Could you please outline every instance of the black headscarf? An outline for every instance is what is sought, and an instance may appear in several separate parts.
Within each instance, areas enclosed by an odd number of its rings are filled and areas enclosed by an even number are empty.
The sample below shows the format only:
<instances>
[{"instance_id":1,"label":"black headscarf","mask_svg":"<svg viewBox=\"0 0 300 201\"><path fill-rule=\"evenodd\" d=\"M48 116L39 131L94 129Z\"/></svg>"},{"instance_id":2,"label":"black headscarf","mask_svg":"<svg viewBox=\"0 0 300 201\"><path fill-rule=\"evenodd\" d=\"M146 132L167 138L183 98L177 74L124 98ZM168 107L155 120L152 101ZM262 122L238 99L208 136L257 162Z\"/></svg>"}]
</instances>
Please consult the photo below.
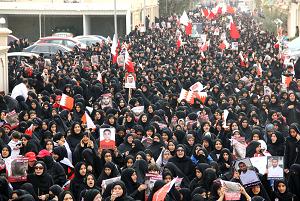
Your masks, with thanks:
<instances>
[{"instance_id":1,"label":"black headscarf","mask_svg":"<svg viewBox=\"0 0 300 201\"><path fill-rule=\"evenodd\" d=\"M275 198L280 199L277 201L290 201L297 200L296 198L295 200L295 195L293 193L289 192L287 183L285 181L281 180L275 180L274 185L274 195L275 193L274 198L277 199ZM284 193L280 193L278 189L278 185L281 183L283 183L286 187L286 191Z\"/></svg>"}]
</instances>

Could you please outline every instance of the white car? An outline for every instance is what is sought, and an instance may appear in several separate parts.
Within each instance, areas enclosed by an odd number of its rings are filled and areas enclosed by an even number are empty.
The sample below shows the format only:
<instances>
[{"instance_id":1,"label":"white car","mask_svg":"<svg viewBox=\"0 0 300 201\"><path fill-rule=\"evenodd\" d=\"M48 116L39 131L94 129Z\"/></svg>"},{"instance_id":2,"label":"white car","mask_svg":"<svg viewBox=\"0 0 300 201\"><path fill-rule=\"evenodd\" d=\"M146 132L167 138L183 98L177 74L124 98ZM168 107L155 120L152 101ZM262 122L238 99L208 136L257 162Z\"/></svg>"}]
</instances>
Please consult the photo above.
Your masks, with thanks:
<instances>
[{"instance_id":1,"label":"white car","mask_svg":"<svg viewBox=\"0 0 300 201\"><path fill-rule=\"evenodd\" d=\"M35 53L27 52L12 52L7 54L9 60L13 58L15 58L19 61L21 61L23 59L29 59L34 57L39 58L39 55Z\"/></svg>"},{"instance_id":2,"label":"white car","mask_svg":"<svg viewBox=\"0 0 300 201\"><path fill-rule=\"evenodd\" d=\"M105 37L96 35L87 35L83 36L79 36L73 37L76 39L87 46L92 46L94 44L98 43L107 42L107 39Z\"/></svg>"}]
</instances>

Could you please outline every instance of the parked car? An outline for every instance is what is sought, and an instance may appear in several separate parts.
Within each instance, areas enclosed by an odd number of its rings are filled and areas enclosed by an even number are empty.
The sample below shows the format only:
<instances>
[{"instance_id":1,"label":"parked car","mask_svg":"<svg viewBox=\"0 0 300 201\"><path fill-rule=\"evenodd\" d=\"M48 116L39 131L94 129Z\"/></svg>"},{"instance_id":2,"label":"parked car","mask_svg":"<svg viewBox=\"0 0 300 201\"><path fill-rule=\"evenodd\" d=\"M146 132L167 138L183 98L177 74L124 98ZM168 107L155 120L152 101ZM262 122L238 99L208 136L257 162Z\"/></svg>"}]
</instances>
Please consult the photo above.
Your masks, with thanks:
<instances>
[{"instance_id":1,"label":"parked car","mask_svg":"<svg viewBox=\"0 0 300 201\"><path fill-rule=\"evenodd\" d=\"M23 50L25 52L29 52L39 54L43 53L44 57L49 58L54 56L59 50L63 52L63 53L67 52L71 52L73 50L65 46L57 44L45 43L36 43L38 44L34 44L28 47Z\"/></svg>"},{"instance_id":2,"label":"parked car","mask_svg":"<svg viewBox=\"0 0 300 201\"><path fill-rule=\"evenodd\" d=\"M9 60L13 59L14 58L18 61L20 61L24 59L28 60L34 57L38 58L39 56L38 54L29 52L12 52L7 54Z\"/></svg>"},{"instance_id":3,"label":"parked car","mask_svg":"<svg viewBox=\"0 0 300 201\"><path fill-rule=\"evenodd\" d=\"M67 32L59 32L52 34L52 36L59 37L71 37L75 36L71 33Z\"/></svg>"},{"instance_id":4,"label":"parked car","mask_svg":"<svg viewBox=\"0 0 300 201\"><path fill-rule=\"evenodd\" d=\"M81 49L84 50L86 49L86 45L82 43L76 39L68 37L43 37L45 38L41 38L34 44L45 43L56 44L65 46L69 48L75 48L73 47L77 46Z\"/></svg>"},{"instance_id":5,"label":"parked car","mask_svg":"<svg viewBox=\"0 0 300 201\"><path fill-rule=\"evenodd\" d=\"M93 44L105 42L108 39L98 37L94 35L88 35L84 36L79 36L73 37L78 40L82 43L83 43L87 46L92 46Z\"/></svg>"}]
</instances>

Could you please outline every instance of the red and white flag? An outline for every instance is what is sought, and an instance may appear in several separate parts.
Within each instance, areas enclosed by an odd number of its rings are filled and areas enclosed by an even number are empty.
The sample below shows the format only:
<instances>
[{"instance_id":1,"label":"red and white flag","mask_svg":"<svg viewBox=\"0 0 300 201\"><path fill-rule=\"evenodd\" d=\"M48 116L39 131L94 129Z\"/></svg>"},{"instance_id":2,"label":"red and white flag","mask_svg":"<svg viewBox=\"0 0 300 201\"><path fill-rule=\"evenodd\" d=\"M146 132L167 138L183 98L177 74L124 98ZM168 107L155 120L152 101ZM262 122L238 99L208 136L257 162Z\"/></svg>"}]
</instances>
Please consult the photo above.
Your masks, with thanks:
<instances>
[{"instance_id":1,"label":"red and white flag","mask_svg":"<svg viewBox=\"0 0 300 201\"><path fill-rule=\"evenodd\" d=\"M195 94L195 98L196 98L202 102L204 104L205 101L208 95L207 92L196 92Z\"/></svg>"},{"instance_id":2,"label":"red and white flag","mask_svg":"<svg viewBox=\"0 0 300 201\"><path fill-rule=\"evenodd\" d=\"M232 20L230 23L230 35L232 39L236 39L240 38L240 34L234 22Z\"/></svg>"},{"instance_id":3,"label":"red and white flag","mask_svg":"<svg viewBox=\"0 0 300 201\"><path fill-rule=\"evenodd\" d=\"M124 60L125 64L125 67L128 73L133 73L135 72L134 69L133 63L130 56L129 55L128 51L126 49L125 56L125 62Z\"/></svg>"},{"instance_id":4,"label":"red and white flag","mask_svg":"<svg viewBox=\"0 0 300 201\"><path fill-rule=\"evenodd\" d=\"M186 26L188 26L189 20L188 16L185 10L180 18L180 23Z\"/></svg>"},{"instance_id":5,"label":"red and white flag","mask_svg":"<svg viewBox=\"0 0 300 201\"><path fill-rule=\"evenodd\" d=\"M82 116L81 121L85 124L86 124L88 129L91 129L89 128L94 129L96 128L96 127L90 116L89 116L87 112L84 112L86 113Z\"/></svg>"},{"instance_id":6,"label":"red and white flag","mask_svg":"<svg viewBox=\"0 0 300 201\"><path fill-rule=\"evenodd\" d=\"M256 69L257 75L257 77L261 77L262 75L262 68L260 64L258 64Z\"/></svg>"},{"instance_id":7,"label":"red and white flag","mask_svg":"<svg viewBox=\"0 0 300 201\"><path fill-rule=\"evenodd\" d=\"M215 19L216 16L215 15L213 12L214 11L210 11L209 16L208 14L207 19L211 20Z\"/></svg>"},{"instance_id":8,"label":"red and white flag","mask_svg":"<svg viewBox=\"0 0 300 201\"><path fill-rule=\"evenodd\" d=\"M170 182L166 184L156 192L155 193L153 196L152 201L164 201L167 194L171 189L176 182L177 178L177 177L175 178Z\"/></svg>"},{"instance_id":9,"label":"red and white flag","mask_svg":"<svg viewBox=\"0 0 300 201\"><path fill-rule=\"evenodd\" d=\"M72 110L74 106L74 99L72 97L65 95L67 94L62 94L60 102L60 105L63 109Z\"/></svg>"},{"instance_id":10,"label":"red and white flag","mask_svg":"<svg viewBox=\"0 0 300 201\"><path fill-rule=\"evenodd\" d=\"M97 72L97 80L101 83L103 83L102 74L99 72Z\"/></svg>"},{"instance_id":11,"label":"red and white flag","mask_svg":"<svg viewBox=\"0 0 300 201\"><path fill-rule=\"evenodd\" d=\"M289 87L290 83L292 82L293 76L288 76L282 75L282 83L285 87Z\"/></svg>"},{"instance_id":12,"label":"red and white flag","mask_svg":"<svg viewBox=\"0 0 300 201\"><path fill-rule=\"evenodd\" d=\"M201 9L201 10L203 18L204 17L208 17L209 13L209 10L205 8Z\"/></svg>"},{"instance_id":13,"label":"red and white flag","mask_svg":"<svg viewBox=\"0 0 300 201\"><path fill-rule=\"evenodd\" d=\"M179 36L176 43L177 49L177 50L181 47L182 43L182 39L180 34Z\"/></svg>"},{"instance_id":14,"label":"red and white flag","mask_svg":"<svg viewBox=\"0 0 300 201\"><path fill-rule=\"evenodd\" d=\"M192 33L192 22L188 22L188 24L186 27L185 25L185 29L186 35L191 35Z\"/></svg>"},{"instance_id":15,"label":"red and white flag","mask_svg":"<svg viewBox=\"0 0 300 201\"><path fill-rule=\"evenodd\" d=\"M31 124L31 126L26 129L24 133L27 135L32 136L33 132L33 124Z\"/></svg>"},{"instance_id":16,"label":"red and white flag","mask_svg":"<svg viewBox=\"0 0 300 201\"><path fill-rule=\"evenodd\" d=\"M111 52L112 56L113 56L112 61L113 64L117 63L118 51L117 49L118 45L117 37L118 36L114 35L111 48Z\"/></svg>"},{"instance_id":17,"label":"red and white flag","mask_svg":"<svg viewBox=\"0 0 300 201\"><path fill-rule=\"evenodd\" d=\"M185 100L188 94L188 91L182 88L179 96L178 100L179 104L182 100Z\"/></svg>"},{"instance_id":18,"label":"red and white flag","mask_svg":"<svg viewBox=\"0 0 300 201\"><path fill-rule=\"evenodd\" d=\"M187 102L192 105L194 104L194 97L195 99L194 92L192 91L188 91L188 93L186 99Z\"/></svg>"}]
</instances>

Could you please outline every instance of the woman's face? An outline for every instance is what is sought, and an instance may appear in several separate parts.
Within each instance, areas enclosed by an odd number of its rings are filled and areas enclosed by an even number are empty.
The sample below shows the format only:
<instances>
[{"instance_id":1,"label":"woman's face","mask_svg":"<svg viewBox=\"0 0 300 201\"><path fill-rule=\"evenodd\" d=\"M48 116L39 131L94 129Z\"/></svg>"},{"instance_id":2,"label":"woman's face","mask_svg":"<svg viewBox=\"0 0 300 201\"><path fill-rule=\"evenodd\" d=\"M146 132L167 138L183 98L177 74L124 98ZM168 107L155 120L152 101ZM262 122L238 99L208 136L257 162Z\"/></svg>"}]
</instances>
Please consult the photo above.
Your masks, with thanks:
<instances>
[{"instance_id":1,"label":"woman's face","mask_svg":"<svg viewBox=\"0 0 300 201\"><path fill-rule=\"evenodd\" d=\"M296 97L295 98L295 93L294 95L293 93L289 95L290 102L291 100L292 102L295 101Z\"/></svg>"},{"instance_id":2,"label":"woman's face","mask_svg":"<svg viewBox=\"0 0 300 201\"><path fill-rule=\"evenodd\" d=\"M1 154L3 158L5 158L9 157L9 149L6 147L5 146L2 150Z\"/></svg>"},{"instance_id":3,"label":"woman's face","mask_svg":"<svg viewBox=\"0 0 300 201\"><path fill-rule=\"evenodd\" d=\"M258 134L254 134L252 138L252 140L257 141L260 139Z\"/></svg>"},{"instance_id":4,"label":"woman's face","mask_svg":"<svg viewBox=\"0 0 300 201\"><path fill-rule=\"evenodd\" d=\"M22 144L26 146L28 142L28 141L24 136L22 139Z\"/></svg>"},{"instance_id":5,"label":"woman's face","mask_svg":"<svg viewBox=\"0 0 300 201\"><path fill-rule=\"evenodd\" d=\"M36 103L32 102L31 105L32 109L36 109L37 106Z\"/></svg>"},{"instance_id":6,"label":"woman's face","mask_svg":"<svg viewBox=\"0 0 300 201\"><path fill-rule=\"evenodd\" d=\"M255 186L251 188L253 189L251 189L254 195L256 195L260 193L260 186L258 185Z\"/></svg>"},{"instance_id":7,"label":"woman's face","mask_svg":"<svg viewBox=\"0 0 300 201\"><path fill-rule=\"evenodd\" d=\"M112 157L111 153L106 153L104 157L106 163L107 162L112 162Z\"/></svg>"},{"instance_id":8,"label":"woman's face","mask_svg":"<svg viewBox=\"0 0 300 201\"><path fill-rule=\"evenodd\" d=\"M277 187L279 192L283 194L284 193L286 192L286 185L283 183L279 183Z\"/></svg>"},{"instance_id":9,"label":"woman's face","mask_svg":"<svg viewBox=\"0 0 300 201\"><path fill-rule=\"evenodd\" d=\"M209 124L205 124L203 127L204 132L209 132L210 128L210 125Z\"/></svg>"},{"instance_id":10,"label":"woman's face","mask_svg":"<svg viewBox=\"0 0 300 201\"><path fill-rule=\"evenodd\" d=\"M110 168L106 167L104 170L104 171L106 175L110 175L112 171Z\"/></svg>"},{"instance_id":11,"label":"woman's face","mask_svg":"<svg viewBox=\"0 0 300 201\"><path fill-rule=\"evenodd\" d=\"M35 173L35 174L39 176L43 174L44 170L44 169L43 165L39 164L37 164L34 169Z\"/></svg>"},{"instance_id":12,"label":"woman's face","mask_svg":"<svg viewBox=\"0 0 300 201\"><path fill-rule=\"evenodd\" d=\"M135 171L131 176L132 181L135 183L137 182L137 175Z\"/></svg>"},{"instance_id":13,"label":"woman's face","mask_svg":"<svg viewBox=\"0 0 300 201\"><path fill-rule=\"evenodd\" d=\"M124 100L120 100L119 106L122 107L126 106L125 105L125 104Z\"/></svg>"},{"instance_id":14,"label":"woman's face","mask_svg":"<svg viewBox=\"0 0 300 201\"><path fill-rule=\"evenodd\" d=\"M47 130L48 129L48 125L44 122L42 124L42 130Z\"/></svg>"},{"instance_id":15,"label":"woman's face","mask_svg":"<svg viewBox=\"0 0 300 201\"><path fill-rule=\"evenodd\" d=\"M71 195L70 194L66 194L64 197L63 201L73 201L73 199Z\"/></svg>"},{"instance_id":16,"label":"woman's face","mask_svg":"<svg viewBox=\"0 0 300 201\"><path fill-rule=\"evenodd\" d=\"M53 148L53 146L52 142L48 141L46 145L46 150L47 150L51 152L52 152Z\"/></svg>"},{"instance_id":17,"label":"woman's face","mask_svg":"<svg viewBox=\"0 0 300 201\"><path fill-rule=\"evenodd\" d=\"M183 158L185 154L185 152L183 148L182 147L178 147L176 151L176 152L178 158Z\"/></svg>"},{"instance_id":18,"label":"woman's face","mask_svg":"<svg viewBox=\"0 0 300 201\"><path fill-rule=\"evenodd\" d=\"M289 132L291 136L291 137L295 138L297 135L297 131L296 130L292 128L292 130L291 128Z\"/></svg>"},{"instance_id":19,"label":"woman's face","mask_svg":"<svg viewBox=\"0 0 300 201\"><path fill-rule=\"evenodd\" d=\"M169 159L171 155L169 151L164 151L163 158L165 160L169 160Z\"/></svg>"},{"instance_id":20,"label":"woman's face","mask_svg":"<svg viewBox=\"0 0 300 201\"><path fill-rule=\"evenodd\" d=\"M232 127L231 125L232 129L232 131L237 130L238 130L238 126L237 123L232 123Z\"/></svg>"},{"instance_id":21,"label":"woman's face","mask_svg":"<svg viewBox=\"0 0 300 201\"><path fill-rule=\"evenodd\" d=\"M81 126L78 124L77 123L74 127L74 132L75 134L79 134L81 131Z\"/></svg>"},{"instance_id":22,"label":"woman's face","mask_svg":"<svg viewBox=\"0 0 300 201\"><path fill-rule=\"evenodd\" d=\"M56 132L57 128L56 130L57 127L56 124L53 124L51 127L51 132Z\"/></svg>"},{"instance_id":23,"label":"woman's face","mask_svg":"<svg viewBox=\"0 0 300 201\"><path fill-rule=\"evenodd\" d=\"M133 166L133 160L132 159L128 159L126 164L127 168L129 168Z\"/></svg>"},{"instance_id":24,"label":"woman's face","mask_svg":"<svg viewBox=\"0 0 300 201\"><path fill-rule=\"evenodd\" d=\"M229 154L225 152L224 154L223 152L223 159L226 161L230 160L229 159Z\"/></svg>"},{"instance_id":25,"label":"woman's face","mask_svg":"<svg viewBox=\"0 0 300 201\"><path fill-rule=\"evenodd\" d=\"M163 141L168 141L169 139L169 137L167 133L162 133L162 137Z\"/></svg>"},{"instance_id":26,"label":"woman's face","mask_svg":"<svg viewBox=\"0 0 300 201\"><path fill-rule=\"evenodd\" d=\"M141 121L144 123L148 122L146 121L148 120L146 115L143 115Z\"/></svg>"},{"instance_id":27,"label":"woman's face","mask_svg":"<svg viewBox=\"0 0 300 201\"><path fill-rule=\"evenodd\" d=\"M83 165L81 165L79 172L81 176L85 176L86 174L86 167L83 163Z\"/></svg>"},{"instance_id":28,"label":"woman's face","mask_svg":"<svg viewBox=\"0 0 300 201\"><path fill-rule=\"evenodd\" d=\"M202 174L200 170L196 169L196 176L199 180L202 176Z\"/></svg>"},{"instance_id":29,"label":"woman's face","mask_svg":"<svg viewBox=\"0 0 300 201\"><path fill-rule=\"evenodd\" d=\"M166 175L164 179L165 182L168 183L172 181L172 177L170 175Z\"/></svg>"},{"instance_id":30,"label":"woman's face","mask_svg":"<svg viewBox=\"0 0 300 201\"><path fill-rule=\"evenodd\" d=\"M23 118L26 122L29 118L29 117L28 113L25 113L23 117Z\"/></svg>"},{"instance_id":31,"label":"woman's face","mask_svg":"<svg viewBox=\"0 0 300 201\"><path fill-rule=\"evenodd\" d=\"M129 114L126 118L127 123L128 122L131 122L132 120L132 118Z\"/></svg>"},{"instance_id":32,"label":"woman's face","mask_svg":"<svg viewBox=\"0 0 300 201\"><path fill-rule=\"evenodd\" d=\"M243 128L247 128L248 126L248 121L247 120L243 120L242 122L242 126Z\"/></svg>"},{"instance_id":33,"label":"woman's face","mask_svg":"<svg viewBox=\"0 0 300 201\"><path fill-rule=\"evenodd\" d=\"M91 175L90 174L87 178L87 186L91 188L94 187L95 183L94 177Z\"/></svg>"},{"instance_id":34,"label":"woman's face","mask_svg":"<svg viewBox=\"0 0 300 201\"><path fill-rule=\"evenodd\" d=\"M175 145L174 144L170 142L168 145L168 149L171 151L174 151L175 149Z\"/></svg>"},{"instance_id":35,"label":"woman's face","mask_svg":"<svg viewBox=\"0 0 300 201\"><path fill-rule=\"evenodd\" d=\"M271 139L272 143L276 143L277 139L276 133L275 135L274 132L271 136Z\"/></svg>"},{"instance_id":36,"label":"woman's face","mask_svg":"<svg viewBox=\"0 0 300 201\"><path fill-rule=\"evenodd\" d=\"M260 144L257 148L256 146L256 153L260 153L261 149L261 145Z\"/></svg>"},{"instance_id":37,"label":"woman's face","mask_svg":"<svg viewBox=\"0 0 300 201\"><path fill-rule=\"evenodd\" d=\"M148 108L148 112L150 113L154 113L152 112L154 111L152 106L149 106Z\"/></svg>"},{"instance_id":38,"label":"woman's face","mask_svg":"<svg viewBox=\"0 0 300 201\"><path fill-rule=\"evenodd\" d=\"M222 149L222 143L219 141L218 140L215 144L215 149L219 151L220 150Z\"/></svg>"},{"instance_id":39,"label":"woman's face","mask_svg":"<svg viewBox=\"0 0 300 201\"><path fill-rule=\"evenodd\" d=\"M114 194L118 197L121 197L123 194L123 190L121 186L119 185L115 185L112 190L112 194Z\"/></svg>"}]
</instances>

